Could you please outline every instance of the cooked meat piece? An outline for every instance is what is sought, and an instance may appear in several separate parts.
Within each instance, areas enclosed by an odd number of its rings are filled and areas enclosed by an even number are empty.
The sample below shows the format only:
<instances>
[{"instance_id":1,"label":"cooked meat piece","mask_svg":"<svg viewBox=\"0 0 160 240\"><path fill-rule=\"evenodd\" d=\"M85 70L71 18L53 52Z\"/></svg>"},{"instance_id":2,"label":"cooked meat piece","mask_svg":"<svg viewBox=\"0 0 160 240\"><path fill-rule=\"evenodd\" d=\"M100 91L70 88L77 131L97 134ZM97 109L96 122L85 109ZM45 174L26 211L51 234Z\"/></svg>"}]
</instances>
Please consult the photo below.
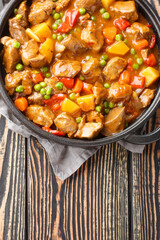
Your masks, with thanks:
<instances>
[{"instance_id":1,"label":"cooked meat piece","mask_svg":"<svg viewBox=\"0 0 160 240\"><path fill-rule=\"evenodd\" d=\"M151 104L151 100L153 99L155 94L155 90L147 89L145 89L142 94L141 94L139 98L142 104L143 108L144 108Z\"/></svg>"},{"instance_id":2,"label":"cooked meat piece","mask_svg":"<svg viewBox=\"0 0 160 240\"><path fill-rule=\"evenodd\" d=\"M93 21L89 20L88 22L87 20L87 27L83 29L81 35L81 39L89 45L90 43L91 45L91 47L93 51L99 52L103 45L104 41L104 39L102 33L99 29L96 29L94 24Z\"/></svg>"},{"instance_id":3,"label":"cooked meat piece","mask_svg":"<svg viewBox=\"0 0 160 240\"><path fill-rule=\"evenodd\" d=\"M30 12L28 17L29 21L32 25L35 25L43 22L48 19L48 18L52 12L53 8L55 7L55 3L53 1L49 1L47 0L45 1L41 3L42 2L38 2L32 3L32 4L30 8Z\"/></svg>"},{"instance_id":4,"label":"cooked meat piece","mask_svg":"<svg viewBox=\"0 0 160 240\"><path fill-rule=\"evenodd\" d=\"M80 62L76 61L68 60L59 60L53 65L52 70L53 74L58 77L69 77L74 78L81 70L81 66Z\"/></svg>"},{"instance_id":5,"label":"cooked meat piece","mask_svg":"<svg viewBox=\"0 0 160 240\"><path fill-rule=\"evenodd\" d=\"M65 46L57 42L55 44L55 53L63 53L66 48Z\"/></svg>"},{"instance_id":6,"label":"cooked meat piece","mask_svg":"<svg viewBox=\"0 0 160 240\"><path fill-rule=\"evenodd\" d=\"M23 44L28 41L29 41L29 38L25 31L25 28L21 26L19 22L16 18L17 17L13 17L15 18L9 19L9 30L12 37L12 38L16 39L19 43Z\"/></svg>"},{"instance_id":7,"label":"cooked meat piece","mask_svg":"<svg viewBox=\"0 0 160 240\"><path fill-rule=\"evenodd\" d=\"M55 124L58 129L63 132L67 134L68 134L69 137L72 137L73 135L77 130L78 126L76 122L73 117L70 116L65 113L62 113L58 115L54 121Z\"/></svg>"},{"instance_id":8,"label":"cooked meat piece","mask_svg":"<svg viewBox=\"0 0 160 240\"><path fill-rule=\"evenodd\" d=\"M49 107L47 107L36 105L30 105L25 112L26 116L27 117L35 123L43 126L50 127L53 123L55 117L53 112L52 111Z\"/></svg>"},{"instance_id":9,"label":"cooked meat piece","mask_svg":"<svg viewBox=\"0 0 160 240\"><path fill-rule=\"evenodd\" d=\"M26 1L23 1L20 5L18 9L18 14L22 15L22 18L18 20L20 20L20 25L25 28L27 27L28 23L28 8L26 4Z\"/></svg>"},{"instance_id":10,"label":"cooked meat piece","mask_svg":"<svg viewBox=\"0 0 160 240\"><path fill-rule=\"evenodd\" d=\"M87 12L85 15L79 16L79 23L78 21L79 25L80 25L84 27L86 27L86 26L88 22L87 20L91 19L90 18L90 16Z\"/></svg>"},{"instance_id":11,"label":"cooked meat piece","mask_svg":"<svg viewBox=\"0 0 160 240\"><path fill-rule=\"evenodd\" d=\"M71 0L62 0L60 1L61 0L57 1L56 6L56 11L59 12L64 8L68 6L68 5Z\"/></svg>"},{"instance_id":12,"label":"cooked meat piece","mask_svg":"<svg viewBox=\"0 0 160 240\"><path fill-rule=\"evenodd\" d=\"M133 22L137 20L138 19L138 15L137 10L135 4L135 2L133 1L118 1L114 2L110 7L111 13L111 15L113 18L122 17L130 21L131 22Z\"/></svg>"},{"instance_id":13,"label":"cooked meat piece","mask_svg":"<svg viewBox=\"0 0 160 240\"><path fill-rule=\"evenodd\" d=\"M117 133L123 130L125 126L125 107L121 108L115 108L110 111L108 115L105 116L105 120L104 125L102 132L103 135L105 136L109 136L115 133Z\"/></svg>"},{"instance_id":14,"label":"cooked meat piece","mask_svg":"<svg viewBox=\"0 0 160 240\"><path fill-rule=\"evenodd\" d=\"M132 92L132 87L130 85L126 84L121 84L118 82L115 83L114 82L110 88L109 87L109 92L108 99L109 99L115 102L121 101L123 98L125 101L129 100L130 96L131 98Z\"/></svg>"},{"instance_id":15,"label":"cooked meat piece","mask_svg":"<svg viewBox=\"0 0 160 240\"><path fill-rule=\"evenodd\" d=\"M102 81L102 73L99 62L97 58L90 57L87 61L82 63L82 72L85 77L86 81L90 83L94 83L98 80Z\"/></svg>"},{"instance_id":16,"label":"cooked meat piece","mask_svg":"<svg viewBox=\"0 0 160 240\"><path fill-rule=\"evenodd\" d=\"M84 8L88 11L92 13L94 13L99 7L100 9L101 3L101 1L99 0L78 0L75 2L75 6L78 8Z\"/></svg>"},{"instance_id":17,"label":"cooked meat piece","mask_svg":"<svg viewBox=\"0 0 160 240\"><path fill-rule=\"evenodd\" d=\"M85 123L83 127L79 129L78 130L76 134L73 136L76 138L81 138L92 139L94 138L99 134L103 127L103 124L100 122L88 122L86 123Z\"/></svg>"},{"instance_id":18,"label":"cooked meat piece","mask_svg":"<svg viewBox=\"0 0 160 240\"><path fill-rule=\"evenodd\" d=\"M37 56L31 59L30 59L29 63L31 67L36 68L40 68L46 65L47 61L45 57L43 55L39 54Z\"/></svg>"},{"instance_id":19,"label":"cooked meat piece","mask_svg":"<svg viewBox=\"0 0 160 240\"><path fill-rule=\"evenodd\" d=\"M20 85L22 85L24 88L24 94L26 95L30 95L32 91L32 76L30 71L29 70L25 70L21 72L16 71L10 74L7 74L5 78L5 84L6 90L10 93L8 94L13 95L14 92L16 87Z\"/></svg>"},{"instance_id":20,"label":"cooked meat piece","mask_svg":"<svg viewBox=\"0 0 160 240\"><path fill-rule=\"evenodd\" d=\"M105 76L106 81L113 81L117 79L122 71L124 70L127 65L127 60L123 58L119 57L115 57L111 59L107 64L103 71L103 73Z\"/></svg>"},{"instance_id":21,"label":"cooked meat piece","mask_svg":"<svg viewBox=\"0 0 160 240\"><path fill-rule=\"evenodd\" d=\"M95 97L95 104L99 104L100 103L107 98L108 94L108 93L107 89L100 87L98 87L94 86L93 89L93 93Z\"/></svg>"},{"instance_id":22,"label":"cooked meat piece","mask_svg":"<svg viewBox=\"0 0 160 240\"><path fill-rule=\"evenodd\" d=\"M57 89L55 85L56 85L57 82L59 82L59 79L55 77L51 77L53 78L45 78L44 82L46 82L48 87L52 88L52 94L63 93L67 93L67 89L63 84L63 88L61 90Z\"/></svg>"},{"instance_id":23,"label":"cooked meat piece","mask_svg":"<svg viewBox=\"0 0 160 240\"><path fill-rule=\"evenodd\" d=\"M75 54L81 54L87 51L88 49L86 44L79 39L75 37L71 34L69 36L64 39L61 43L63 45L69 50Z\"/></svg>"},{"instance_id":24,"label":"cooked meat piece","mask_svg":"<svg viewBox=\"0 0 160 240\"><path fill-rule=\"evenodd\" d=\"M104 116L102 114L95 111L89 111L91 112L87 113L87 122L94 122L98 123L99 122L103 123L104 121Z\"/></svg>"},{"instance_id":25,"label":"cooked meat piece","mask_svg":"<svg viewBox=\"0 0 160 240\"><path fill-rule=\"evenodd\" d=\"M1 43L4 44L3 55L3 63L5 67L6 72L8 73L12 73L15 69L16 64L20 61L20 57L19 50L14 47L13 45L15 41L16 40L9 38L11 37L4 37L1 39Z\"/></svg>"},{"instance_id":26,"label":"cooked meat piece","mask_svg":"<svg viewBox=\"0 0 160 240\"><path fill-rule=\"evenodd\" d=\"M29 105L30 104L44 105L43 99L44 100L42 95L38 92L33 92L28 98Z\"/></svg>"},{"instance_id":27,"label":"cooked meat piece","mask_svg":"<svg viewBox=\"0 0 160 240\"><path fill-rule=\"evenodd\" d=\"M130 28L129 26L126 30L125 32L124 30L124 35L131 39L131 40L136 41L140 39L146 38L145 39L149 40L149 39L151 35L151 33L150 28L143 24L138 22L136 22L132 24Z\"/></svg>"},{"instance_id":28,"label":"cooked meat piece","mask_svg":"<svg viewBox=\"0 0 160 240\"><path fill-rule=\"evenodd\" d=\"M141 53L142 57L144 60L147 59L151 52L151 50L149 49L144 49L140 51L142 52Z\"/></svg>"}]
</instances>

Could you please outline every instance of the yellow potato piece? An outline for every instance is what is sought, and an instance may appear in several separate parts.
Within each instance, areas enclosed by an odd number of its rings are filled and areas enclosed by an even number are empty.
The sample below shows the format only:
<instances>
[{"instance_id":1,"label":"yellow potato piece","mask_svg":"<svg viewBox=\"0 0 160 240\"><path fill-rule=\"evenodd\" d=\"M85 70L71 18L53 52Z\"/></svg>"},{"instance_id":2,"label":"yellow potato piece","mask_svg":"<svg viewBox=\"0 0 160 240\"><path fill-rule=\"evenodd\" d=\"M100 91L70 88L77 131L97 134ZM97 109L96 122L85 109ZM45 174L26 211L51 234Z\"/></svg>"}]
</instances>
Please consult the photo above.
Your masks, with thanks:
<instances>
[{"instance_id":1,"label":"yellow potato piece","mask_svg":"<svg viewBox=\"0 0 160 240\"><path fill-rule=\"evenodd\" d=\"M109 53L123 56L124 55L130 50L128 46L122 41L119 41L113 44L109 47L108 46L107 50Z\"/></svg>"},{"instance_id":2,"label":"yellow potato piece","mask_svg":"<svg viewBox=\"0 0 160 240\"><path fill-rule=\"evenodd\" d=\"M114 1L115 3L115 0L101 0L102 4L107 11L109 7Z\"/></svg>"},{"instance_id":3,"label":"yellow potato piece","mask_svg":"<svg viewBox=\"0 0 160 240\"><path fill-rule=\"evenodd\" d=\"M47 38L47 40L40 46L39 51L43 56L47 59L48 63L51 63L53 57L55 46L55 41L53 39L49 38Z\"/></svg>"},{"instance_id":4,"label":"yellow potato piece","mask_svg":"<svg viewBox=\"0 0 160 240\"><path fill-rule=\"evenodd\" d=\"M72 101L67 98L66 97L62 103L61 108L61 109L63 112L67 112L68 113L73 114L79 111L80 109L80 108L76 103Z\"/></svg>"},{"instance_id":5,"label":"yellow potato piece","mask_svg":"<svg viewBox=\"0 0 160 240\"><path fill-rule=\"evenodd\" d=\"M145 77L145 86L148 87L154 83L160 76L160 75L159 71L152 67L147 67L147 68L140 72L140 75Z\"/></svg>"},{"instance_id":6,"label":"yellow potato piece","mask_svg":"<svg viewBox=\"0 0 160 240\"><path fill-rule=\"evenodd\" d=\"M52 33L51 30L48 25L44 22L45 23L42 23L32 27L31 30L40 38L41 42L43 42L47 39L45 38L51 38Z\"/></svg>"},{"instance_id":7,"label":"yellow potato piece","mask_svg":"<svg viewBox=\"0 0 160 240\"><path fill-rule=\"evenodd\" d=\"M82 110L82 111L87 112L91 110L94 110L95 108L94 95L92 94L88 95L82 96L78 98L77 97L77 102L80 107Z\"/></svg>"},{"instance_id":8,"label":"yellow potato piece","mask_svg":"<svg viewBox=\"0 0 160 240\"><path fill-rule=\"evenodd\" d=\"M46 21L45 23L51 28L54 22L53 16L50 16Z\"/></svg>"},{"instance_id":9,"label":"yellow potato piece","mask_svg":"<svg viewBox=\"0 0 160 240\"><path fill-rule=\"evenodd\" d=\"M41 42L38 36L29 28L27 28L26 31L27 35L31 38L38 42Z\"/></svg>"}]
</instances>

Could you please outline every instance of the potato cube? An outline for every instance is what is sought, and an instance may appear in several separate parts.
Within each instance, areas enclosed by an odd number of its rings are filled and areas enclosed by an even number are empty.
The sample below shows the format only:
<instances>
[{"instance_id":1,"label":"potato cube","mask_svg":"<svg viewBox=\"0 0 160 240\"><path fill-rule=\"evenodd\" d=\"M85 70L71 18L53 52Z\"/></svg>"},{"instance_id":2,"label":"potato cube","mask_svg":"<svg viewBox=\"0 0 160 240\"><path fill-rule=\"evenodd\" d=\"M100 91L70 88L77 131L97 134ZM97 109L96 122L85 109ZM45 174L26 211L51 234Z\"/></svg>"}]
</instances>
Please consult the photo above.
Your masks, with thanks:
<instances>
[{"instance_id":1,"label":"potato cube","mask_svg":"<svg viewBox=\"0 0 160 240\"><path fill-rule=\"evenodd\" d=\"M140 75L145 77L145 86L148 87L154 83L159 77L160 75L159 71L152 67L147 67L147 68L141 71L140 74Z\"/></svg>"},{"instance_id":2,"label":"potato cube","mask_svg":"<svg viewBox=\"0 0 160 240\"><path fill-rule=\"evenodd\" d=\"M29 28L27 28L26 31L27 35L31 38L38 42L41 42L38 36Z\"/></svg>"},{"instance_id":3,"label":"potato cube","mask_svg":"<svg viewBox=\"0 0 160 240\"><path fill-rule=\"evenodd\" d=\"M54 22L53 16L50 16L46 21L45 23L51 28Z\"/></svg>"},{"instance_id":4,"label":"potato cube","mask_svg":"<svg viewBox=\"0 0 160 240\"><path fill-rule=\"evenodd\" d=\"M35 26L34 26L30 29L40 38L41 42L43 42L47 39L45 38L51 38L52 35L51 30L46 23L43 23L39 24Z\"/></svg>"},{"instance_id":5,"label":"potato cube","mask_svg":"<svg viewBox=\"0 0 160 240\"><path fill-rule=\"evenodd\" d=\"M130 50L128 46L122 41L119 41L113 44L109 47L107 49L108 52L112 54L121 55L123 56L124 55Z\"/></svg>"},{"instance_id":6,"label":"potato cube","mask_svg":"<svg viewBox=\"0 0 160 240\"><path fill-rule=\"evenodd\" d=\"M72 101L67 98L66 97L62 103L61 108L61 109L63 112L67 112L68 113L73 114L79 111L80 109L80 108L76 103Z\"/></svg>"},{"instance_id":7,"label":"potato cube","mask_svg":"<svg viewBox=\"0 0 160 240\"><path fill-rule=\"evenodd\" d=\"M115 0L101 0L102 4L107 11L109 7Z\"/></svg>"},{"instance_id":8,"label":"potato cube","mask_svg":"<svg viewBox=\"0 0 160 240\"><path fill-rule=\"evenodd\" d=\"M91 110L94 110L95 108L94 95L92 94L88 95L82 96L78 98L77 97L77 102L80 107L82 110L82 111L87 112Z\"/></svg>"},{"instance_id":9,"label":"potato cube","mask_svg":"<svg viewBox=\"0 0 160 240\"><path fill-rule=\"evenodd\" d=\"M43 56L45 56L49 64L50 63L51 63L53 57L55 45L55 41L53 39L49 38L47 38L47 40L40 46L39 51Z\"/></svg>"}]
</instances>

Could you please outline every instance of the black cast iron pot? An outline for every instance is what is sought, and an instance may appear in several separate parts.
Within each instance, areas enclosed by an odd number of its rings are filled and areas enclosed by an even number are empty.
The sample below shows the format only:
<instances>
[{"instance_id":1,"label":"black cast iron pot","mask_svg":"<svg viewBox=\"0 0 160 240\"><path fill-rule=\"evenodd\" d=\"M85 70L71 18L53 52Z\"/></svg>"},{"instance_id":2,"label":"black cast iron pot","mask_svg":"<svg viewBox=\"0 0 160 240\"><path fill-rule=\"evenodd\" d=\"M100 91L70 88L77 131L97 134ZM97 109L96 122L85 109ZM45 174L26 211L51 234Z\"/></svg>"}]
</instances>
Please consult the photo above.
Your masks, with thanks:
<instances>
[{"instance_id":1,"label":"black cast iron pot","mask_svg":"<svg viewBox=\"0 0 160 240\"><path fill-rule=\"evenodd\" d=\"M5 102L11 110L16 117L26 126L32 131L43 137L56 142L62 144L80 147L86 147L98 146L111 143L123 139L131 143L140 144L148 144L160 140L160 127L159 127L151 133L146 135L136 135L135 132L147 122L147 121L155 112L159 105L160 101L160 83L158 84L156 95L152 103L133 123L126 129L112 136L108 137L101 137L97 139L91 140L70 139L68 138L56 136L52 134L46 132L34 124L25 117L14 105L12 100L5 89L4 85L4 81L5 73L3 65L1 63L0 68L0 92ZM150 4L145 0L135 0L139 10L147 20L152 26L157 38L157 43L159 51L159 66L160 64L160 19L156 12ZM3 12L0 19L0 38L3 36L8 34L8 19L12 16L14 8L18 6L22 0L12 0L7 6Z\"/></svg>"}]
</instances>

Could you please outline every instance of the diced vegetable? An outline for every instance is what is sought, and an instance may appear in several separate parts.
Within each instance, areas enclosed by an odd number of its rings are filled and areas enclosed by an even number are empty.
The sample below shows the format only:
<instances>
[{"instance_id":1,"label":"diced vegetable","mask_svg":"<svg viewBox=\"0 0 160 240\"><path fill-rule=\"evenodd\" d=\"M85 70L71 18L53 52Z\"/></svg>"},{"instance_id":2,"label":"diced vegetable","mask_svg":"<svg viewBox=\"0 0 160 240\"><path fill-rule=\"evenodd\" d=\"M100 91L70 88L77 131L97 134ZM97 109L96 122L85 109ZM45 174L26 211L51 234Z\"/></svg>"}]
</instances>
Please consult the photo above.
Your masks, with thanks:
<instances>
[{"instance_id":1,"label":"diced vegetable","mask_svg":"<svg viewBox=\"0 0 160 240\"><path fill-rule=\"evenodd\" d=\"M26 110L28 106L28 102L26 98L24 97L19 97L21 98L17 98L14 102L15 106L21 111L22 111L22 112Z\"/></svg>"},{"instance_id":2,"label":"diced vegetable","mask_svg":"<svg viewBox=\"0 0 160 240\"><path fill-rule=\"evenodd\" d=\"M51 15L46 21L45 23L46 23L51 29L54 22L53 17Z\"/></svg>"},{"instance_id":3,"label":"diced vegetable","mask_svg":"<svg viewBox=\"0 0 160 240\"><path fill-rule=\"evenodd\" d=\"M152 52L148 57L148 59L147 57L144 61L148 66L152 67L156 65L157 63L157 61L155 56Z\"/></svg>"},{"instance_id":4,"label":"diced vegetable","mask_svg":"<svg viewBox=\"0 0 160 240\"><path fill-rule=\"evenodd\" d=\"M61 110L64 112L68 112L66 113L74 114L74 113L79 111L80 109L80 107L74 102L67 98L65 98L63 102L62 101Z\"/></svg>"},{"instance_id":5,"label":"diced vegetable","mask_svg":"<svg viewBox=\"0 0 160 240\"><path fill-rule=\"evenodd\" d=\"M83 86L82 91L84 94L91 94L94 92L92 91L93 85L88 83L83 82Z\"/></svg>"},{"instance_id":6,"label":"diced vegetable","mask_svg":"<svg viewBox=\"0 0 160 240\"><path fill-rule=\"evenodd\" d=\"M41 42L43 42L47 39L45 38L50 38L52 37L52 33L50 29L46 23L45 22L32 27L31 30L40 38Z\"/></svg>"},{"instance_id":7,"label":"diced vegetable","mask_svg":"<svg viewBox=\"0 0 160 240\"><path fill-rule=\"evenodd\" d=\"M114 27L108 27L103 29L103 34L106 39L108 44L110 44L111 41L113 43L114 40L118 31L116 27L112 26ZM109 43L108 41L109 39Z\"/></svg>"},{"instance_id":8,"label":"diced vegetable","mask_svg":"<svg viewBox=\"0 0 160 240\"><path fill-rule=\"evenodd\" d=\"M131 80L131 76L130 71L126 70L122 72L119 79L119 82L125 84L123 83L129 84Z\"/></svg>"},{"instance_id":9,"label":"diced vegetable","mask_svg":"<svg viewBox=\"0 0 160 240\"><path fill-rule=\"evenodd\" d=\"M80 107L82 110L82 111L87 112L91 110L94 110L95 108L94 95L92 94L88 95L82 96L78 98L77 97L77 102Z\"/></svg>"},{"instance_id":10,"label":"diced vegetable","mask_svg":"<svg viewBox=\"0 0 160 240\"><path fill-rule=\"evenodd\" d=\"M159 71L152 67L147 67L147 68L141 71L140 74L140 75L145 77L145 86L148 87L154 83L159 77L160 75Z\"/></svg>"},{"instance_id":11,"label":"diced vegetable","mask_svg":"<svg viewBox=\"0 0 160 240\"><path fill-rule=\"evenodd\" d=\"M123 18L119 18L115 20L114 23L119 29L123 31L124 30L131 25L130 22L129 22Z\"/></svg>"},{"instance_id":12,"label":"diced vegetable","mask_svg":"<svg viewBox=\"0 0 160 240\"><path fill-rule=\"evenodd\" d=\"M119 41L115 43L109 47L107 49L108 52L114 54L118 55L122 55L122 56L124 55L130 50L128 46L122 41Z\"/></svg>"},{"instance_id":13,"label":"diced vegetable","mask_svg":"<svg viewBox=\"0 0 160 240\"><path fill-rule=\"evenodd\" d=\"M102 4L107 11L109 7L115 0L101 0Z\"/></svg>"},{"instance_id":14,"label":"diced vegetable","mask_svg":"<svg viewBox=\"0 0 160 240\"><path fill-rule=\"evenodd\" d=\"M145 77L143 76L134 76L134 78L132 82L131 81L131 86L136 89L143 88L145 83Z\"/></svg>"},{"instance_id":15,"label":"diced vegetable","mask_svg":"<svg viewBox=\"0 0 160 240\"><path fill-rule=\"evenodd\" d=\"M60 109L61 107L61 105L63 101L66 97L66 94L58 93L60 94L56 94L49 99L50 100L44 100L44 103L48 106L54 111L56 111Z\"/></svg>"},{"instance_id":16,"label":"diced vegetable","mask_svg":"<svg viewBox=\"0 0 160 240\"><path fill-rule=\"evenodd\" d=\"M73 88L72 91L76 93L80 93L83 87L83 82L81 80L77 78L76 80Z\"/></svg>"},{"instance_id":17,"label":"diced vegetable","mask_svg":"<svg viewBox=\"0 0 160 240\"><path fill-rule=\"evenodd\" d=\"M65 23L68 23L70 26L71 27L75 26L78 20L79 15L79 13L80 15L79 10L73 9L74 10L67 11L65 18Z\"/></svg>"},{"instance_id":18,"label":"diced vegetable","mask_svg":"<svg viewBox=\"0 0 160 240\"><path fill-rule=\"evenodd\" d=\"M43 74L41 73L36 73L38 74L34 74L32 75L33 81L34 83L38 83L43 81L44 79Z\"/></svg>"},{"instance_id":19,"label":"diced vegetable","mask_svg":"<svg viewBox=\"0 0 160 240\"><path fill-rule=\"evenodd\" d=\"M137 48L135 49L139 51L148 47L149 46L149 42L145 39L142 39L134 42L134 47Z\"/></svg>"},{"instance_id":20,"label":"diced vegetable","mask_svg":"<svg viewBox=\"0 0 160 240\"><path fill-rule=\"evenodd\" d=\"M49 38L40 46L39 51L42 55L46 57L48 63L51 63L53 57L55 45L55 41L53 39Z\"/></svg>"},{"instance_id":21,"label":"diced vegetable","mask_svg":"<svg viewBox=\"0 0 160 240\"><path fill-rule=\"evenodd\" d=\"M152 35L149 47L150 47L151 50L155 45L156 41L156 36L154 35Z\"/></svg>"},{"instance_id":22,"label":"diced vegetable","mask_svg":"<svg viewBox=\"0 0 160 240\"><path fill-rule=\"evenodd\" d=\"M37 35L29 28L27 28L26 31L27 35L31 38L38 42L42 42L41 41Z\"/></svg>"},{"instance_id":23,"label":"diced vegetable","mask_svg":"<svg viewBox=\"0 0 160 240\"><path fill-rule=\"evenodd\" d=\"M51 128L47 127L42 127L42 129L48 132L58 136L65 136L66 134L64 132L56 130L52 130Z\"/></svg>"},{"instance_id":24,"label":"diced vegetable","mask_svg":"<svg viewBox=\"0 0 160 240\"><path fill-rule=\"evenodd\" d=\"M70 31L71 30L71 26L68 24L64 22L62 23L58 26L57 31L59 33L66 33Z\"/></svg>"},{"instance_id":25,"label":"diced vegetable","mask_svg":"<svg viewBox=\"0 0 160 240\"><path fill-rule=\"evenodd\" d=\"M63 83L63 85L69 89L72 89L74 84L74 79L72 78L59 78L59 81Z\"/></svg>"}]
</instances>

